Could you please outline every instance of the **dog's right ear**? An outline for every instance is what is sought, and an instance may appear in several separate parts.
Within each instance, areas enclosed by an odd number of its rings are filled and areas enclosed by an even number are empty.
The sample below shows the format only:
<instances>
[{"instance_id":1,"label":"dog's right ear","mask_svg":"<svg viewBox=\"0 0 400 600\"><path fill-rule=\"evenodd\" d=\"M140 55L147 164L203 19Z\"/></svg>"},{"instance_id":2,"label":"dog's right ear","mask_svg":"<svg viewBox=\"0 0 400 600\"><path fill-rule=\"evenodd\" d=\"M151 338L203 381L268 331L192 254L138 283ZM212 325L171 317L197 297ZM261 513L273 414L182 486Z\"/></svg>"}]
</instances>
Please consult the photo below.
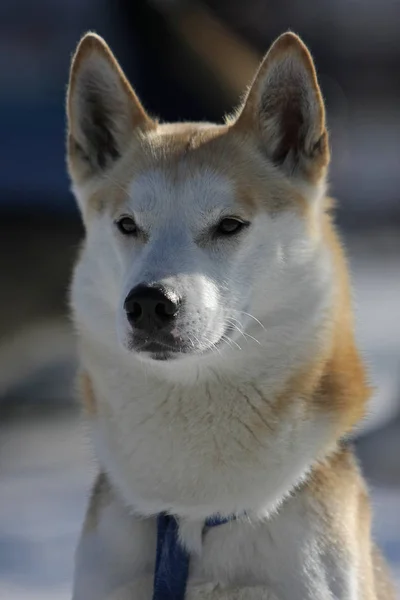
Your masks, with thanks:
<instances>
[{"instance_id":1,"label":"dog's right ear","mask_svg":"<svg viewBox=\"0 0 400 600\"><path fill-rule=\"evenodd\" d=\"M154 122L149 118L123 73L111 50L102 38L92 33L88 33L81 40L72 61L67 99L68 135L68 164L72 180L76 183L80 183L107 170L124 152L135 130L145 130L155 127Z\"/></svg>"}]
</instances>

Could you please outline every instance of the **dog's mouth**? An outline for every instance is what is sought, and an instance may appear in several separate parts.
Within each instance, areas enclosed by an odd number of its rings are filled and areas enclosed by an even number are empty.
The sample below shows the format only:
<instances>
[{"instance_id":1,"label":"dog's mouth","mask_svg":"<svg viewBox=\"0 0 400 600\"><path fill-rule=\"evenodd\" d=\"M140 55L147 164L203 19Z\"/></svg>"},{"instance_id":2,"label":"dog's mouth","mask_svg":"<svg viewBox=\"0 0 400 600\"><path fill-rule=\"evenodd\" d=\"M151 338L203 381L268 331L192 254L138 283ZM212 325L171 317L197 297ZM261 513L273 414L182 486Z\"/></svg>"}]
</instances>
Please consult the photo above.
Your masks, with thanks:
<instances>
[{"instance_id":1,"label":"dog's mouth","mask_svg":"<svg viewBox=\"0 0 400 600\"><path fill-rule=\"evenodd\" d=\"M129 349L154 360L160 361L164 361L176 359L181 355L188 354L192 349L182 338L176 338L170 334L163 334L159 333L156 335L146 336L139 334L133 336L129 345Z\"/></svg>"},{"instance_id":2,"label":"dog's mouth","mask_svg":"<svg viewBox=\"0 0 400 600\"><path fill-rule=\"evenodd\" d=\"M175 360L182 357L192 355L200 356L211 353L221 348L229 337L232 328L229 324L225 329L223 333L218 340L203 347L198 346L192 342L181 337L175 337L170 334L161 334L150 336L134 335L129 344L129 349L137 353L156 361L162 361Z\"/></svg>"},{"instance_id":3,"label":"dog's mouth","mask_svg":"<svg viewBox=\"0 0 400 600\"><path fill-rule=\"evenodd\" d=\"M153 340L149 340L141 345L140 347L136 347L135 349L138 353L147 355L154 360L161 361L165 361L178 358L180 354L185 354L184 350L180 347L175 345L171 345L160 341Z\"/></svg>"}]
</instances>

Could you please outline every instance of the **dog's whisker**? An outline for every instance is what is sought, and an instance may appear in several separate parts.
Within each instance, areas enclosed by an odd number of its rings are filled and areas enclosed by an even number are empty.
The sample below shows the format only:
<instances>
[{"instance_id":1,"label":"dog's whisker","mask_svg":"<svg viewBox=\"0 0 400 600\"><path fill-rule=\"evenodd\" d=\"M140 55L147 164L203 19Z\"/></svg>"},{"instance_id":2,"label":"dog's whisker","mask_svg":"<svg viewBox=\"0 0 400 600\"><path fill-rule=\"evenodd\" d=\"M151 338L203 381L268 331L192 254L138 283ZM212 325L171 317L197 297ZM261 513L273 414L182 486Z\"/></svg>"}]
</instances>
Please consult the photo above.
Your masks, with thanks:
<instances>
[{"instance_id":1,"label":"dog's whisker","mask_svg":"<svg viewBox=\"0 0 400 600\"><path fill-rule=\"evenodd\" d=\"M215 349L221 357L221 352L219 348L214 344L208 340L212 345L213 349Z\"/></svg>"},{"instance_id":2,"label":"dog's whisker","mask_svg":"<svg viewBox=\"0 0 400 600\"><path fill-rule=\"evenodd\" d=\"M195 343L192 338L193 337L197 343L198 345L199 343L199 341L197 337L193 334L191 335L193 336L189 335L187 336L190 344L191 344L193 349L195 349Z\"/></svg>"},{"instance_id":3,"label":"dog's whisker","mask_svg":"<svg viewBox=\"0 0 400 600\"><path fill-rule=\"evenodd\" d=\"M253 336L247 333L241 328L239 326L232 322L234 320L240 323L240 321L231 317L230 317L225 320L229 323L229 324L237 330L243 337L251 339L257 343L257 344L261 345L261 342Z\"/></svg>"},{"instance_id":4,"label":"dog's whisker","mask_svg":"<svg viewBox=\"0 0 400 600\"><path fill-rule=\"evenodd\" d=\"M238 309L234 309L235 312L245 315L252 319L258 324L265 330L265 327L259 319L258 319L253 315L244 311Z\"/></svg>"},{"instance_id":5,"label":"dog's whisker","mask_svg":"<svg viewBox=\"0 0 400 600\"><path fill-rule=\"evenodd\" d=\"M241 328L240 328L228 318L227 320L226 320L229 325L233 328L237 330L243 337L245 340L245 334ZM233 341L235 340L230 340Z\"/></svg>"},{"instance_id":6,"label":"dog's whisker","mask_svg":"<svg viewBox=\"0 0 400 600\"><path fill-rule=\"evenodd\" d=\"M243 325L241 321L238 319L237 319L231 315L227 318L227 320L232 321L234 321L240 325L238 326L241 330L243 329Z\"/></svg>"},{"instance_id":7,"label":"dog's whisker","mask_svg":"<svg viewBox=\"0 0 400 600\"><path fill-rule=\"evenodd\" d=\"M215 349L218 353L220 356L221 354L220 349L217 347L215 343L211 341L208 337L204 336L203 336L205 341L209 343L211 348ZM200 345L200 343L198 339L196 338L199 345Z\"/></svg>"},{"instance_id":8,"label":"dog's whisker","mask_svg":"<svg viewBox=\"0 0 400 600\"><path fill-rule=\"evenodd\" d=\"M242 332L242 335L253 340L254 341L259 345L261 345L261 342L257 339L249 334L245 332Z\"/></svg>"},{"instance_id":9,"label":"dog's whisker","mask_svg":"<svg viewBox=\"0 0 400 600\"><path fill-rule=\"evenodd\" d=\"M222 335L221 338L222 342L223 341L231 348L233 347L232 342L233 341L226 336L227 335Z\"/></svg>"},{"instance_id":10,"label":"dog's whisker","mask_svg":"<svg viewBox=\"0 0 400 600\"><path fill-rule=\"evenodd\" d=\"M229 321L227 321L230 326L239 332L240 335L244 338L245 338L245 336L242 330L237 327L234 323L229 323Z\"/></svg>"},{"instance_id":11,"label":"dog's whisker","mask_svg":"<svg viewBox=\"0 0 400 600\"><path fill-rule=\"evenodd\" d=\"M237 349L242 350L241 346L234 340L233 340L225 335L221 336L221 339L227 343L229 340L230 344L234 344L237 348Z\"/></svg>"}]
</instances>

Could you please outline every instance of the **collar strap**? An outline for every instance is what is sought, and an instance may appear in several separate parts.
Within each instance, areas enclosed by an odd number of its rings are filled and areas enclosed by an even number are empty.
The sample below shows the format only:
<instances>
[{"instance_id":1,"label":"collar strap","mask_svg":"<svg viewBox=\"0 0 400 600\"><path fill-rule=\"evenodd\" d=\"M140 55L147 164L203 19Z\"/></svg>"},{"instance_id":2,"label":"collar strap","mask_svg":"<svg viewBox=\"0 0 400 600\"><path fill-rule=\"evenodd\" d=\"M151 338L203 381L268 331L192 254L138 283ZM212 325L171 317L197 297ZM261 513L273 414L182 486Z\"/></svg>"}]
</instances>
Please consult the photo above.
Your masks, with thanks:
<instances>
[{"instance_id":1,"label":"collar strap","mask_svg":"<svg viewBox=\"0 0 400 600\"><path fill-rule=\"evenodd\" d=\"M184 600L188 577L189 569L190 556L185 548L180 544L178 535L179 529L179 523L175 516L162 513L157 516L157 543L153 593L152 600ZM237 517L222 518L217 515L205 519L205 527L213 527L225 524Z\"/></svg>"}]
</instances>

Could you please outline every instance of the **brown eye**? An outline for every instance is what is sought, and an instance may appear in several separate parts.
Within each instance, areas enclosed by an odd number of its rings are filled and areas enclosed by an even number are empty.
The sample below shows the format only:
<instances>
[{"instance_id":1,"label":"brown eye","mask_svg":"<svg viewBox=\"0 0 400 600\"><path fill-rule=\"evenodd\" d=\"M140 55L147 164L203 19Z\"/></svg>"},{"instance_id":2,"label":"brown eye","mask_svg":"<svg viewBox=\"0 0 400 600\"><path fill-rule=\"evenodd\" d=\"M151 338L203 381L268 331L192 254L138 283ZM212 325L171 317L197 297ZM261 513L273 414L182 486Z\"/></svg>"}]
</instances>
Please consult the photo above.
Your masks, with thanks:
<instances>
[{"instance_id":1,"label":"brown eye","mask_svg":"<svg viewBox=\"0 0 400 600\"><path fill-rule=\"evenodd\" d=\"M219 235L230 236L239 233L244 227L249 225L249 222L244 222L238 219L234 218L225 218L220 221L217 227L216 233Z\"/></svg>"},{"instance_id":2,"label":"brown eye","mask_svg":"<svg viewBox=\"0 0 400 600\"><path fill-rule=\"evenodd\" d=\"M135 222L133 218L129 217L123 217L116 221L116 225L121 233L125 235L132 235L132 236L137 234L138 229Z\"/></svg>"}]
</instances>

